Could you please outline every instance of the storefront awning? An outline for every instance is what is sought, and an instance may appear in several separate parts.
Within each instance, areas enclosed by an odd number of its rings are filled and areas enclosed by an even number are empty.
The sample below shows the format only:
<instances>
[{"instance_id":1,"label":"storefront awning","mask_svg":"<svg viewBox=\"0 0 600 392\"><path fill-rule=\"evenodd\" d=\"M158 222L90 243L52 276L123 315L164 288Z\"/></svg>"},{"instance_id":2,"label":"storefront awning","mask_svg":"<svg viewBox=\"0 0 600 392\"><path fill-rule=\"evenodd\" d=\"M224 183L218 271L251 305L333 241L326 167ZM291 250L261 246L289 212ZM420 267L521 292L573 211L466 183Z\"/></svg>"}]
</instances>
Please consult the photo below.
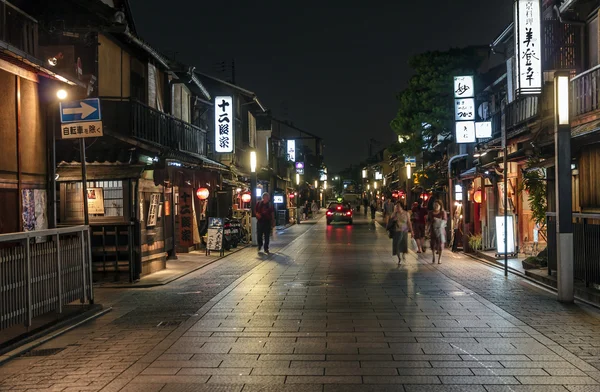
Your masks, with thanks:
<instances>
[{"instance_id":1,"label":"storefront awning","mask_svg":"<svg viewBox=\"0 0 600 392\"><path fill-rule=\"evenodd\" d=\"M460 178L464 180L465 179L474 179L477 173L477 168L475 167L472 168L465 171L460 174Z\"/></svg>"},{"instance_id":2,"label":"storefront awning","mask_svg":"<svg viewBox=\"0 0 600 392\"><path fill-rule=\"evenodd\" d=\"M86 172L87 180L91 181L100 180L122 180L139 178L146 166L142 164L112 163L90 163L86 164ZM58 182L81 181L81 166L79 162L61 162L58 166L56 170L58 177Z\"/></svg>"},{"instance_id":3,"label":"storefront awning","mask_svg":"<svg viewBox=\"0 0 600 392\"><path fill-rule=\"evenodd\" d=\"M572 138L575 138L585 136L595 132L600 131L600 120L596 120L598 121L594 121L573 127L571 131Z\"/></svg>"}]
</instances>

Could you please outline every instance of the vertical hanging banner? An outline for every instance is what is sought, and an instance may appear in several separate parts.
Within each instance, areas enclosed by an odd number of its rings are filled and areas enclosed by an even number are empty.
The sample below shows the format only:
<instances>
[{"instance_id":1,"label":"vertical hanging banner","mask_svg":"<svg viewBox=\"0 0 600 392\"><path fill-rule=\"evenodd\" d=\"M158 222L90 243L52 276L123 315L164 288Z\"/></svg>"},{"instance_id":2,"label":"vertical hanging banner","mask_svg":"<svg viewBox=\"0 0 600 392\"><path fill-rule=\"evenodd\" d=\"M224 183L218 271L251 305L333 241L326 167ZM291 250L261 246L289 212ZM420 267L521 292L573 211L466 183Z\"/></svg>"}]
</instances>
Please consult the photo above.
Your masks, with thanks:
<instances>
[{"instance_id":1,"label":"vertical hanging banner","mask_svg":"<svg viewBox=\"0 0 600 392\"><path fill-rule=\"evenodd\" d=\"M526 95L541 94L543 81L542 66L541 62L542 54L540 0L516 0L514 4L515 44L516 51L515 55L516 71L516 95Z\"/></svg>"},{"instance_id":2,"label":"vertical hanging banner","mask_svg":"<svg viewBox=\"0 0 600 392\"><path fill-rule=\"evenodd\" d=\"M475 121L474 77L471 75L467 76L458 76L454 77L455 118L456 123L455 130L455 142L458 144L471 143L475 143Z\"/></svg>"},{"instance_id":3,"label":"vertical hanging banner","mask_svg":"<svg viewBox=\"0 0 600 392\"><path fill-rule=\"evenodd\" d=\"M234 133L233 102L232 96L217 96L215 99L215 106L214 110L215 116L215 152L220 153L233 153Z\"/></svg>"},{"instance_id":4,"label":"vertical hanging banner","mask_svg":"<svg viewBox=\"0 0 600 392\"><path fill-rule=\"evenodd\" d=\"M295 162L296 158L296 149L295 140L288 140L287 143L287 150L288 160L294 162Z\"/></svg>"}]
</instances>

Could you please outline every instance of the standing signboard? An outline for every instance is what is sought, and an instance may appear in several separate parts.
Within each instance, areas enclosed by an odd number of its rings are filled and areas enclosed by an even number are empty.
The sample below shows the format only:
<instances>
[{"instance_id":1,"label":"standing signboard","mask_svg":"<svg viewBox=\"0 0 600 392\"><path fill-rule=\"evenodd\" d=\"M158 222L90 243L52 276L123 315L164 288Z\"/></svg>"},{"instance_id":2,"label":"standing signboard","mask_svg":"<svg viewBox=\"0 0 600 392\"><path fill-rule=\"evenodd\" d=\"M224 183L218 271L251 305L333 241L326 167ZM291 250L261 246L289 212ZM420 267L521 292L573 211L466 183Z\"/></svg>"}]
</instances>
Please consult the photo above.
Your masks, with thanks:
<instances>
[{"instance_id":1,"label":"standing signboard","mask_svg":"<svg viewBox=\"0 0 600 392\"><path fill-rule=\"evenodd\" d=\"M206 255L210 255L211 251L219 251L221 255L224 254L223 243L223 218L213 218L209 218L209 223L207 231L206 250Z\"/></svg>"},{"instance_id":2,"label":"standing signboard","mask_svg":"<svg viewBox=\"0 0 600 392\"><path fill-rule=\"evenodd\" d=\"M513 216L509 215L505 217L503 216L496 216L496 229L497 247L496 247L498 255L511 254L515 254L515 242L514 233ZM506 250L504 240L505 230L504 225L505 219L506 217L507 227Z\"/></svg>"}]
</instances>

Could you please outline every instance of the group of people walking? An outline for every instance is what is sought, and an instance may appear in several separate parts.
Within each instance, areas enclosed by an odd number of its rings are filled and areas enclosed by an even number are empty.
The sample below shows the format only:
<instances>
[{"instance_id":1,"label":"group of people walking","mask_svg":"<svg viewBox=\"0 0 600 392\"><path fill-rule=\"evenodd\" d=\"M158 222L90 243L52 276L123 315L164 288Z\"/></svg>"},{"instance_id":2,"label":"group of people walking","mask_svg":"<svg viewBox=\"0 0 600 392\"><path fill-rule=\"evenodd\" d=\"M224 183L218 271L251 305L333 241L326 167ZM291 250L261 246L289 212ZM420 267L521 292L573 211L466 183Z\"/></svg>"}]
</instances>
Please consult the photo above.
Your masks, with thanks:
<instances>
[{"instance_id":1,"label":"group of people walking","mask_svg":"<svg viewBox=\"0 0 600 392\"><path fill-rule=\"evenodd\" d=\"M432 263L436 262L437 255L437 263L441 265L441 257L446 241L446 227L448 218L440 200L433 201L433 209L429 210L423 205L423 200L419 199L419 201L414 203L410 211L404 208L402 202L396 202L395 205L389 200L384 203L383 211L387 229L392 239L392 251L393 255L398 257L398 265L406 260L406 255L408 252L408 234L410 233L416 244L416 253L420 254L425 252L426 238L429 238L430 246L432 253Z\"/></svg>"}]
</instances>

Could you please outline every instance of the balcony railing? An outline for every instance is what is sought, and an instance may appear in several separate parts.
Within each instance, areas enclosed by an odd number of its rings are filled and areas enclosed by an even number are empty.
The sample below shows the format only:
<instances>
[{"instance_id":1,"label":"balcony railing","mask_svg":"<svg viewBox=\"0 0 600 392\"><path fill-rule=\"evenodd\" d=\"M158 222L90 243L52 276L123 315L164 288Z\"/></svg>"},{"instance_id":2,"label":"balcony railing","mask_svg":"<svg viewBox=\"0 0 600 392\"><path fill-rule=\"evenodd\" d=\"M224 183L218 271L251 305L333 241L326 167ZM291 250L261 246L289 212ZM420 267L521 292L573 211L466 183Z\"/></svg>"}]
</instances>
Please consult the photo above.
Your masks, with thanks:
<instances>
[{"instance_id":1,"label":"balcony railing","mask_svg":"<svg viewBox=\"0 0 600 392\"><path fill-rule=\"evenodd\" d=\"M103 98L101 101L103 122L106 129L175 150L206 156L206 144L207 132L201 128L154 109L134 99L117 99Z\"/></svg>"},{"instance_id":2,"label":"balcony railing","mask_svg":"<svg viewBox=\"0 0 600 392\"><path fill-rule=\"evenodd\" d=\"M595 111L599 109L599 105L600 91L599 87L600 65L593 68L574 77L571 82L571 88L573 107L573 116L577 116L586 114Z\"/></svg>"},{"instance_id":3,"label":"balcony railing","mask_svg":"<svg viewBox=\"0 0 600 392\"><path fill-rule=\"evenodd\" d=\"M529 97L520 98L507 105L505 109L505 125L507 131L518 125L534 118L538 115L539 109L539 101L537 96L527 96Z\"/></svg>"},{"instance_id":4,"label":"balcony railing","mask_svg":"<svg viewBox=\"0 0 600 392\"><path fill-rule=\"evenodd\" d=\"M0 40L30 55L36 57L38 53L38 24L36 20L8 2L4 0L0 0Z\"/></svg>"}]
</instances>

